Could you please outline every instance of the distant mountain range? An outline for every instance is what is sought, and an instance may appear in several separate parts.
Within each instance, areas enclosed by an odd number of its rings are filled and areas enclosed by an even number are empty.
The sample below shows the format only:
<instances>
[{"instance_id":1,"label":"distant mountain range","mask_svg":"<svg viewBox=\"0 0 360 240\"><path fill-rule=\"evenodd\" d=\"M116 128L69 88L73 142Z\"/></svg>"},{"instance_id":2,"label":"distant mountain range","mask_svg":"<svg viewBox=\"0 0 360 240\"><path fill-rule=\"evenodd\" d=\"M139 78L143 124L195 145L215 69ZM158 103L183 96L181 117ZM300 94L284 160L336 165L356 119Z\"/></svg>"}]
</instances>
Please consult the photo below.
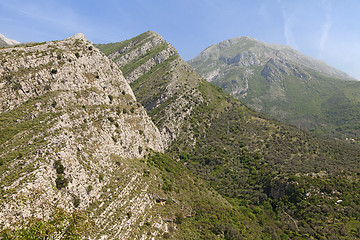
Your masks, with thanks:
<instances>
[{"instance_id":1,"label":"distant mountain range","mask_svg":"<svg viewBox=\"0 0 360 240\"><path fill-rule=\"evenodd\" d=\"M210 82L222 88L233 96L241 100L249 106L257 111L268 114L273 117L305 129L312 130L319 133L343 139L350 138L359 138L360 132L358 122L360 114L360 83L345 73L332 67L321 61L308 57L289 47L261 42L249 37L238 37L210 46L193 59L187 62L202 76Z\"/></svg>"},{"instance_id":2,"label":"distant mountain range","mask_svg":"<svg viewBox=\"0 0 360 240\"><path fill-rule=\"evenodd\" d=\"M6 38L4 35L0 34L0 47L6 47L16 45L20 43L18 41Z\"/></svg>"}]
</instances>

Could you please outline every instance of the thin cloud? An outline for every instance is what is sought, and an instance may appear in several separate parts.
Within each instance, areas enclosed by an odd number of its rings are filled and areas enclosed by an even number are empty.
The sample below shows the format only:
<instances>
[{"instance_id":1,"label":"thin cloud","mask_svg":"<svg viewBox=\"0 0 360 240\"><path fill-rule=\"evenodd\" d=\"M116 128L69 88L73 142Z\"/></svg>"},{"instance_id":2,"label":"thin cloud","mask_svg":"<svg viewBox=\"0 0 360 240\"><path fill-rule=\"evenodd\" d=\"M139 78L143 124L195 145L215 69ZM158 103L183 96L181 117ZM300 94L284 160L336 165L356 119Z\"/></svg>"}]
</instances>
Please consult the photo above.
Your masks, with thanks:
<instances>
[{"instance_id":1,"label":"thin cloud","mask_svg":"<svg viewBox=\"0 0 360 240\"><path fill-rule=\"evenodd\" d=\"M324 0L322 2L323 5L326 9L326 17L325 22L322 28L322 31L320 39L320 50L323 51L326 43L327 41L328 36L331 29L332 19L332 7L331 2L328 2Z\"/></svg>"},{"instance_id":2,"label":"thin cloud","mask_svg":"<svg viewBox=\"0 0 360 240\"><path fill-rule=\"evenodd\" d=\"M284 35L287 46L288 45L296 49L298 49L298 46L296 42L294 37L292 27L293 29L293 22L292 17L287 14L287 13L283 6L282 8L282 12L284 24Z\"/></svg>"},{"instance_id":3,"label":"thin cloud","mask_svg":"<svg viewBox=\"0 0 360 240\"><path fill-rule=\"evenodd\" d=\"M11 3L1 4L8 9L24 17L27 21L31 21L39 23L43 26L45 25L50 26L55 30L63 32L67 34L72 34L76 33L80 31L85 32L91 32L91 28L87 27L81 20L81 16L80 16L69 6L64 4L60 1L53 1L45 3L41 1L37 2L37 1L26 2L20 1L15 1ZM47 31L44 31L43 34L48 35ZM33 32L36 28L35 26ZM39 31L40 29L36 30Z\"/></svg>"}]
</instances>

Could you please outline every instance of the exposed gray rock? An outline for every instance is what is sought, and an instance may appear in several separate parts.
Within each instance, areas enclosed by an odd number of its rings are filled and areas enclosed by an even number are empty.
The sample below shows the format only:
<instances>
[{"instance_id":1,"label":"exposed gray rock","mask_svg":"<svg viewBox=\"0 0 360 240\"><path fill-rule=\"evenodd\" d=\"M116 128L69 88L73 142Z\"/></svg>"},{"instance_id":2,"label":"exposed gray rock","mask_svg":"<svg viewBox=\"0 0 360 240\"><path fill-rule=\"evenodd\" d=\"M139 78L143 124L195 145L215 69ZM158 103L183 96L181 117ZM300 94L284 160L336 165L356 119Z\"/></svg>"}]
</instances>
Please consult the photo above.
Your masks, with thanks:
<instances>
[{"instance_id":1,"label":"exposed gray rock","mask_svg":"<svg viewBox=\"0 0 360 240\"><path fill-rule=\"evenodd\" d=\"M26 128L3 143L3 148L0 157L7 157L19 149L25 154L13 157L1 175L0 186L5 193L0 201L0 226L10 228L13 224L29 217L48 219L56 208L62 208L71 213L74 209L91 211L92 218L100 228L98 238L115 239L128 239L137 228L139 219L157 223L157 230L150 236L154 236L167 229L158 212L151 210L156 201L148 196L153 193L148 189L157 179L155 175L145 181L141 172L146 165L137 160L153 151L160 152L165 151L161 134L134 95L118 66L107 58L82 35L78 34L74 37L61 41L10 48L0 49L0 115L15 114L17 118L13 128L19 128L24 124L35 120L33 128ZM57 170L56 166L60 162L64 170ZM132 212L131 217L126 216L126 212ZM62 184L58 184L59 178L64 180ZM144 165L137 167L134 162ZM14 142L21 144L13 147Z\"/></svg>"},{"instance_id":2,"label":"exposed gray rock","mask_svg":"<svg viewBox=\"0 0 360 240\"><path fill-rule=\"evenodd\" d=\"M18 41L6 38L4 35L0 34L0 47L4 47L11 46L15 45L20 44Z\"/></svg>"}]
</instances>

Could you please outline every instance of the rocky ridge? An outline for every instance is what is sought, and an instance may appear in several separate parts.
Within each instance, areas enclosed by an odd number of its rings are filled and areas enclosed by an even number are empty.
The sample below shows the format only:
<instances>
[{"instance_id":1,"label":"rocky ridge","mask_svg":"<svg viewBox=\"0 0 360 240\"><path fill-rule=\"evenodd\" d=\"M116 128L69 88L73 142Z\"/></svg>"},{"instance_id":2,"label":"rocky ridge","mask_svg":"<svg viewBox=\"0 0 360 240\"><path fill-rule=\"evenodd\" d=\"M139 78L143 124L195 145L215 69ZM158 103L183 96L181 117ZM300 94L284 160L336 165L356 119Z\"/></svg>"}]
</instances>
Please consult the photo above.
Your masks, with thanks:
<instances>
[{"instance_id":1,"label":"rocky ridge","mask_svg":"<svg viewBox=\"0 0 360 240\"><path fill-rule=\"evenodd\" d=\"M191 114L194 107L203 102L203 98L197 87L201 80L200 76L194 72L192 68L180 57L175 48L168 43L159 35L151 31L148 31L132 39L122 42L112 44L96 45L115 62L122 70L126 79L130 83L137 98L147 110L162 134L163 138L164 146L168 146L179 137L186 118ZM192 144L196 142L195 137L190 137ZM193 96L191 99L187 96Z\"/></svg>"},{"instance_id":2,"label":"rocky ridge","mask_svg":"<svg viewBox=\"0 0 360 240\"><path fill-rule=\"evenodd\" d=\"M7 47L20 44L18 41L6 38L4 35L0 34L0 47Z\"/></svg>"},{"instance_id":3,"label":"rocky ridge","mask_svg":"<svg viewBox=\"0 0 360 240\"><path fill-rule=\"evenodd\" d=\"M0 227L10 227L22 220L31 217L49 219L57 208L70 212L77 210L91 212L90 217L99 228L96 238L127 238L138 231L138 218L156 223L158 227L151 233L155 236L166 229L166 224L156 211L152 213L151 209L156 202L149 188L160 183L155 174L145 178L138 171L149 168L135 159L143 158L152 151L160 152L164 151L160 133L136 98L118 67L82 36L64 40L4 49L0 49L0 93L1 99L0 126L1 130L0 141L1 200ZM121 219L109 230L108 224L113 222L115 217ZM131 212L131 216L127 216L126 212Z\"/></svg>"}]
</instances>

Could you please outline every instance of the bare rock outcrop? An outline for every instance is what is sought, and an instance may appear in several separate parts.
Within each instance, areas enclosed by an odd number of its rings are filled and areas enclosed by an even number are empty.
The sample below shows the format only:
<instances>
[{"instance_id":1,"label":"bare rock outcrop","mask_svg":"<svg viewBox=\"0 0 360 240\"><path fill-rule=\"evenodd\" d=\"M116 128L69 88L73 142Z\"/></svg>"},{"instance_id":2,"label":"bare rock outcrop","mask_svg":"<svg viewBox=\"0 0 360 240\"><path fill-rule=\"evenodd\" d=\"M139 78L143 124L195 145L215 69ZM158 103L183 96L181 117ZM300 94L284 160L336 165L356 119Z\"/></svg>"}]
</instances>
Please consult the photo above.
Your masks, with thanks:
<instances>
[{"instance_id":1,"label":"bare rock outcrop","mask_svg":"<svg viewBox=\"0 0 360 240\"><path fill-rule=\"evenodd\" d=\"M139 219L157 223L157 229L148 237L155 236L167 227L156 211L151 212L152 206L157 202L148 196L148 187L158 183L156 175L149 176L146 180L140 172L149 167L138 161L152 151L163 152L164 148L160 132L136 98L118 66L106 57L81 34L74 37L59 41L28 45L0 50L0 116L1 120L0 183L2 199L0 201L0 227L12 227L17 223L32 217L46 220L50 218L55 210L60 208L70 213L75 210L89 211L92 219L100 229L94 238L101 239L127 238L137 230Z\"/></svg>"}]
</instances>

